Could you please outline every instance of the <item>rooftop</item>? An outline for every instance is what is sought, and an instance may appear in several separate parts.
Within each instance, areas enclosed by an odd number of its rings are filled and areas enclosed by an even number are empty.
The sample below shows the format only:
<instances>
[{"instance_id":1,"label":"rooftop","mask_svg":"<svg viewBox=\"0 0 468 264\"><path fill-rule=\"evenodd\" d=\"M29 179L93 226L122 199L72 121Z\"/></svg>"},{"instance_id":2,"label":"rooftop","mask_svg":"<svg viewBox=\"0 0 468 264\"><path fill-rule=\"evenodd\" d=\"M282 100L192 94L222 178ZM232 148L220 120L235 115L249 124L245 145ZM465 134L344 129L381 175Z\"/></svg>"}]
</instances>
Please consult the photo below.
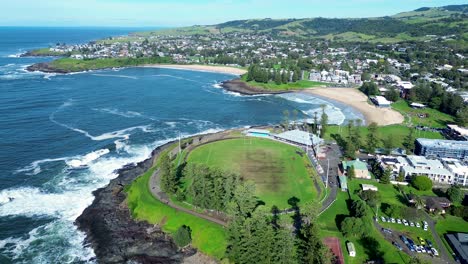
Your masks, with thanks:
<instances>
[{"instance_id":1,"label":"rooftop","mask_svg":"<svg viewBox=\"0 0 468 264\"><path fill-rule=\"evenodd\" d=\"M280 139L297 143L304 145L312 145L313 142L312 142L310 133L298 130L290 130L292 131L288 131L275 135L275 137Z\"/></svg>"},{"instance_id":2,"label":"rooftop","mask_svg":"<svg viewBox=\"0 0 468 264\"><path fill-rule=\"evenodd\" d=\"M456 149L463 149L468 150L468 141L462 141L448 140L430 139L418 138L417 141L420 144L427 147L445 148Z\"/></svg>"},{"instance_id":3,"label":"rooftop","mask_svg":"<svg viewBox=\"0 0 468 264\"><path fill-rule=\"evenodd\" d=\"M343 161L342 163L343 167L345 170L349 167L353 166L355 168L353 169L362 170L367 170L367 164L365 162L361 161L358 159L350 161Z\"/></svg>"}]
</instances>

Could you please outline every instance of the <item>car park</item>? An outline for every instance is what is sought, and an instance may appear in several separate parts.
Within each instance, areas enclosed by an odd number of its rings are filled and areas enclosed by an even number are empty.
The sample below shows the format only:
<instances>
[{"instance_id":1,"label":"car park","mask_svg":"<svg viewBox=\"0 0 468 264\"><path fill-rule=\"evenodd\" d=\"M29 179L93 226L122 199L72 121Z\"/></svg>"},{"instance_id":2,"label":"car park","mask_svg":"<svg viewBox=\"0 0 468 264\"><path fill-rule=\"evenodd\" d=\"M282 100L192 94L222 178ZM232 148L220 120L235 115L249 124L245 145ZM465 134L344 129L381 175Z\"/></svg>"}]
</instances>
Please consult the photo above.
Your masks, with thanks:
<instances>
[{"instance_id":1,"label":"car park","mask_svg":"<svg viewBox=\"0 0 468 264\"><path fill-rule=\"evenodd\" d=\"M399 243L393 242L392 243L395 247L401 251L402 250L404 249L398 244Z\"/></svg>"},{"instance_id":2,"label":"car park","mask_svg":"<svg viewBox=\"0 0 468 264\"><path fill-rule=\"evenodd\" d=\"M406 227L407 226L409 225L407 220L405 219L403 219L403 223Z\"/></svg>"},{"instance_id":3,"label":"car park","mask_svg":"<svg viewBox=\"0 0 468 264\"><path fill-rule=\"evenodd\" d=\"M424 239L420 237L418 237L418 239L421 245L425 245L426 243Z\"/></svg>"},{"instance_id":4,"label":"car park","mask_svg":"<svg viewBox=\"0 0 468 264\"><path fill-rule=\"evenodd\" d=\"M382 231L389 234L392 234L392 231L391 230L386 228L382 228Z\"/></svg>"},{"instance_id":5,"label":"car park","mask_svg":"<svg viewBox=\"0 0 468 264\"><path fill-rule=\"evenodd\" d=\"M433 245L431 241L426 239L426 242L428 246L432 248L433 246Z\"/></svg>"}]
</instances>

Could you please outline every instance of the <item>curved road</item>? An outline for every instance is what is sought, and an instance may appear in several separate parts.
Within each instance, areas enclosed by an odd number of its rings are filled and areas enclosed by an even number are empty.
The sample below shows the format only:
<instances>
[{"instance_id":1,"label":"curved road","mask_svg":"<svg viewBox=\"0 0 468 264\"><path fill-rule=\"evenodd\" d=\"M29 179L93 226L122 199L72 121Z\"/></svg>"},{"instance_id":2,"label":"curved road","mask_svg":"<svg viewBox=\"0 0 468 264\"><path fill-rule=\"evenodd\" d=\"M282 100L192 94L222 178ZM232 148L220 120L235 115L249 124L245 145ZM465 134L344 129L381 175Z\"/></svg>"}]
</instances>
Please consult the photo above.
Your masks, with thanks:
<instances>
[{"instance_id":1,"label":"curved road","mask_svg":"<svg viewBox=\"0 0 468 264\"><path fill-rule=\"evenodd\" d=\"M172 203L165 193L161 190L160 185L159 169L157 169L157 171L156 169L150 178L149 183L149 185L150 191L155 198L169 206L179 211L181 211L192 215L212 222L223 226L227 226L227 222L224 221L220 219L209 216L208 215L199 213Z\"/></svg>"}]
</instances>

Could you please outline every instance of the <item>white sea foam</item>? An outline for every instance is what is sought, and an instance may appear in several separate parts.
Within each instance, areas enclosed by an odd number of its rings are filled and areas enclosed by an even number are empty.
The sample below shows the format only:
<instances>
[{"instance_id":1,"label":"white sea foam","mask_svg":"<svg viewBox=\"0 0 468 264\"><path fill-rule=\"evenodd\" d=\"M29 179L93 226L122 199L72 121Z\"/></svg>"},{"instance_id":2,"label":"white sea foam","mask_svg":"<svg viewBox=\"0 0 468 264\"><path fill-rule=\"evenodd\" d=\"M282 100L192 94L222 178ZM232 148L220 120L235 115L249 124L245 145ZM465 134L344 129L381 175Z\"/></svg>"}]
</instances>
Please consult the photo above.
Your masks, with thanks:
<instances>
[{"instance_id":1,"label":"white sea foam","mask_svg":"<svg viewBox=\"0 0 468 264\"><path fill-rule=\"evenodd\" d=\"M164 123L172 128L175 128L177 124L177 122L164 122Z\"/></svg>"},{"instance_id":2,"label":"white sea foam","mask_svg":"<svg viewBox=\"0 0 468 264\"><path fill-rule=\"evenodd\" d=\"M124 78L137 80L139 78L135 76L122 75L108 74L93 74L91 75L105 77L109 77Z\"/></svg>"},{"instance_id":3,"label":"white sea foam","mask_svg":"<svg viewBox=\"0 0 468 264\"><path fill-rule=\"evenodd\" d=\"M128 118L143 117L143 118L152 119L151 117L144 116L144 115L138 112L134 111L121 111L117 109L113 108L94 108L91 110L98 111L114 115L116 115Z\"/></svg>"},{"instance_id":4,"label":"white sea foam","mask_svg":"<svg viewBox=\"0 0 468 264\"><path fill-rule=\"evenodd\" d=\"M167 74L155 74L157 75L153 75L151 76L158 77L164 77L173 78L177 79L184 80L197 83L204 84L206 83L199 81L195 80L182 77L178 76L171 75Z\"/></svg>"},{"instance_id":5,"label":"white sea foam","mask_svg":"<svg viewBox=\"0 0 468 264\"><path fill-rule=\"evenodd\" d=\"M216 88L221 89L222 87L220 83L215 83L217 84L213 84L212 87Z\"/></svg>"},{"instance_id":6,"label":"white sea foam","mask_svg":"<svg viewBox=\"0 0 468 264\"><path fill-rule=\"evenodd\" d=\"M110 151L107 149L101 149L87 154L81 158L69 160L66 161L66 164L72 168L81 168L87 166L92 162L96 160L104 155L109 153Z\"/></svg>"},{"instance_id":7,"label":"white sea foam","mask_svg":"<svg viewBox=\"0 0 468 264\"><path fill-rule=\"evenodd\" d=\"M38 160L33 162L29 165L25 167L19 169L15 171L15 173L28 172L33 172L31 173L27 173L30 175L35 175L39 174L42 170L41 169L41 164L46 163L62 161L65 162L65 161L70 159L74 157L61 157L59 158L51 158Z\"/></svg>"}]
</instances>

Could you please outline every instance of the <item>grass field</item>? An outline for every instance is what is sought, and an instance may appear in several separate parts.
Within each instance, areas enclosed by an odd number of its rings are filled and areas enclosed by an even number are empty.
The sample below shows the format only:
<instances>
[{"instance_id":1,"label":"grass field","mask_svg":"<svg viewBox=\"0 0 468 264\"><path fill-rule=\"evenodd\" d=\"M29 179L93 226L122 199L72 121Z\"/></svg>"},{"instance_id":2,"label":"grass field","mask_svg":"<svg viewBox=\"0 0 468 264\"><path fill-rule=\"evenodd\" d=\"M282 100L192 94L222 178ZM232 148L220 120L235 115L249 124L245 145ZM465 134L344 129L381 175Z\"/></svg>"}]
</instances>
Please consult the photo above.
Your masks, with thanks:
<instances>
[{"instance_id":1,"label":"grass field","mask_svg":"<svg viewBox=\"0 0 468 264\"><path fill-rule=\"evenodd\" d=\"M368 248L367 242L360 238L355 237L351 238L347 238L343 236L338 227L342 220L346 217L350 215L347 202L349 196L347 192L338 191L337 198L333 205L319 216L318 220L321 237L336 237L340 239L342 249L344 257L346 263L352 264L363 263L372 258L377 252ZM372 223L372 219L370 215L364 218L368 235L376 240L378 244L378 250L384 260L384 263L406 263L408 259L407 255L399 251L378 232ZM347 241L351 241L355 245L356 253L356 257L350 257L345 246Z\"/></svg>"},{"instance_id":2,"label":"grass field","mask_svg":"<svg viewBox=\"0 0 468 264\"><path fill-rule=\"evenodd\" d=\"M217 259L223 259L227 244L224 227L208 221L174 209L162 203L154 198L149 191L148 182L150 177L154 170L153 168L137 179L129 186L126 189L127 195L127 201L133 217L139 220L145 220L152 224L158 224L162 226L163 231L174 234L179 227L183 225L189 226L192 231L192 245L204 253Z\"/></svg>"},{"instance_id":3,"label":"grass field","mask_svg":"<svg viewBox=\"0 0 468 264\"><path fill-rule=\"evenodd\" d=\"M63 58L52 61L50 64L51 67L72 72L76 72L88 70L104 69L108 68L121 67L135 66L147 64L170 63L172 62L171 58L161 57L156 57L152 58L116 58L94 59L87 59L81 60L69 58Z\"/></svg>"},{"instance_id":4,"label":"grass field","mask_svg":"<svg viewBox=\"0 0 468 264\"><path fill-rule=\"evenodd\" d=\"M380 139L382 140L389 137L389 134L393 136L395 147L403 147L403 141L405 137L409 134L410 130L407 126L401 125L390 125L388 126L382 126L378 127L377 132ZM346 126L329 126L325 135L325 139L329 140L333 139L332 135L336 134L340 135L344 140L348 135ZM440 133L436 132L426 131L422 131L416 130L416 138L442 139L444 138ZM360 128L362 141L363 139L364 141L368 131L367 127L364 126ZM382 147L383 145L382 141L380 147Z\"/></svg>"},{"instance_id":5,"label":"grass field","mask_svg":"<svg viewBox=\"0 0 468 264\"><path fill-rule=\"evenodd\" d=\"M439 128L445 128L448 123L454 123L454 118L450 115L441 112L435 109L428 108L422 109L415 109L410 107L408 103L404 100L400 100L392 104L392 108L400 112L407 118L406 116L409 116L410 122L415 125L419 125L428 127ZM423 118L419 118L421 117L417 116L422 114L427 115L427 117Z\"/></svg>"},{"instance_id":6,"label":"grass field","mask_svg":"<svg viewBox=\"0 0 468 264\"><path fill-rule=\"evenodd\" d=\"M468 222L463 219L464 218L456 217L451 215L447 215L445 216L439 216L437 220L436 226L436 230L441 239L444 243L449 252L453 252L453 251L449 245L445 238L445 234L450 233L458 232L462 232L466 233L468 229Z\"/></svg>"},{"instance_id":7,"label":"grass field","mask_svg":"<svg viewBox=\"0 0 468 264\"><path fill-rule=\"evenodd\" d=\"M268 207L275 205L281 208L289 208L288 199L295 197L299 198L301 203L311 201L318 201L318 193L310 176L315 175L308 159L302 150L292 146L267 139L253 138L246 138L225 140L211 143L198 147L191 152L188 157L188 162L204 164L211 166L238 173L246 180L251 180L255 182L259 199L266 203Z\"/></svg>"}]
</instances>

